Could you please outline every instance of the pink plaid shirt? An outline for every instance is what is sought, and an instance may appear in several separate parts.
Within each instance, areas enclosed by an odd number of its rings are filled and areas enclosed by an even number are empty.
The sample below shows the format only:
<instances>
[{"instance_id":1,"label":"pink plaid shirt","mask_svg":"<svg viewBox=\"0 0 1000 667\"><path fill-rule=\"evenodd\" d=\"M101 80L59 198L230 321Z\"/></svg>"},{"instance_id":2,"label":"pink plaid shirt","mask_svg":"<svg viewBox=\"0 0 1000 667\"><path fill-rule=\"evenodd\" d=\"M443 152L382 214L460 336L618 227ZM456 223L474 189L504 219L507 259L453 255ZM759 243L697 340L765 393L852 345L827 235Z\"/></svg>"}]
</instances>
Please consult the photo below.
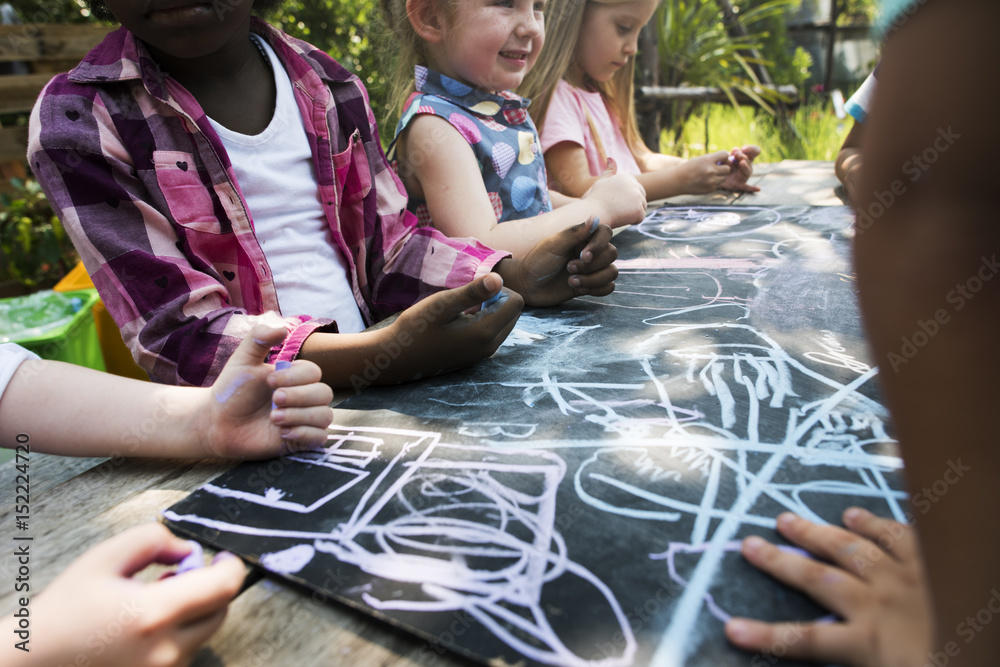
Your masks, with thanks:
<instances>
[{"instance_id":1,"label":"pink plaid shirt","mask_svg":"<svg viewBox=\"0 0 1000 667\"><path fill-rule=\"evenodd\" d=\"M205 386L214 381L228 357L257 321L286 326L290 332L283 344L273 350L270 361L295 359L306 337L315 331L336 332L336 322L295 313L278 313L278 300L270 270L254 232L253 221L220 139L192 95L157 66L140 40L123 28L110 34L73 71L55 77L43 91L32 113L28 157L35 174L63 222L99 292L139 365L157 382ZM354 296L367 323L378 321L440 290L459 286L489 272L505 255L472 240L450 239L431 227L421 227L406 209L407 193L385 159L365 89L358 79L321 51L254 18L252 29L270 43L288 71L313 153L316 177L334 241L349 264Z\"/></svg>"}]
</instances>

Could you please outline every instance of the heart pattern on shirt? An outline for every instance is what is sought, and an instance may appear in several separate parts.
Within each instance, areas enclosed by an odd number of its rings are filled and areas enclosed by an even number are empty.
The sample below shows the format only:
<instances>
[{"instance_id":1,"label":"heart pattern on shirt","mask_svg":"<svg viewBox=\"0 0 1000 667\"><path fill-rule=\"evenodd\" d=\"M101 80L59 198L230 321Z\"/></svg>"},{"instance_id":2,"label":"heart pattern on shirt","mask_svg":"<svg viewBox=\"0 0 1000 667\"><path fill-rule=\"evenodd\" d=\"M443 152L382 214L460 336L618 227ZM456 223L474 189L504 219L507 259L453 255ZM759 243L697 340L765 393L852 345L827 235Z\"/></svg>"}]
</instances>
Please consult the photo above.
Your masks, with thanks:
<instances>
[{"instance_id":1,"label":"heart pattern on shirt","mask_svg":"<svg viewBox=\"0 0 1000 667\"><path fill-rule=\"evenodd\" d=\"M505 178L517 156L513 148L507 143L500 142L493 145L492 150L492 161L494 169L501 178Z\"/></svg>"},{"instance_id":2,"label":"heart pattern on shirt","mask_svg":"<svg viewBox=\"0 0 1000 667\"><path fill-rule=\"evenodd\" d=\"M237 276L234 272L226 270L225 271L224 269L223 274L227 280L232 281Z\"/></svg>"},{"instance_id":3,"label":"heart pattern on shirt","mask_svg":"<svg viewBox=\"0 0 1000 667\"><path fill-rule=\"evenodd\" d=\"M457 113L453 113L449 116L448 120L471 146L482 141L482 136L478 128L473 121Z\"/></svg>"},{"instance_id":4,"label":"heart pattern on shirt","mask_svg":"<svg viewBox=\"0 0 1000 667\"><path fill-rule=\"evenodd\" d=\"M168 283L168 279L165 275L154 280L154 283L161 288L166 288Z\"/></svg>"},{"instance_id":5,"label":"heart pattern on shirt","mask_svg":"<svg viewBox=\"0 0 1000 667\"><path fill-rule=\"evenodd\" d=\"M78 111L74 110L68 110L64 113L68 119L75 122L79 119L80 115Z\"/></svg>"},{"instance_id":6,"label":"heart pattern on shirt","mask_svg":"<svg viewBox=\"0 0 1000 667\"><path fill-rule=\"evenodd\" d=\"M186 172L188 169L188 163L185 161L176 161L176 166L182 171Z\"/></svg>"}]
</instances>

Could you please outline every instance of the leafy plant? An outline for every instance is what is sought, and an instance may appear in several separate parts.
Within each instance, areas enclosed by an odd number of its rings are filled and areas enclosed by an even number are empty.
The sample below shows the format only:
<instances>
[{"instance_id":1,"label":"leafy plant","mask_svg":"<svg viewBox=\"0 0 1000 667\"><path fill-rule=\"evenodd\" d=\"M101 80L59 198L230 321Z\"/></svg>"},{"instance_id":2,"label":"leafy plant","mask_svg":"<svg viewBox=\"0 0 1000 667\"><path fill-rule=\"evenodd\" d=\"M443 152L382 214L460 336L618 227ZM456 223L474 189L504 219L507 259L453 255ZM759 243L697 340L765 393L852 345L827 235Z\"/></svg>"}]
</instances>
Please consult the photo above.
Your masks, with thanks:
<instances>
[{"instance_id":1,"label":"leafy plant","mask_svg":"<svg viewBox=\"0 0 1000 667\"><path fill-rule=\"evenodd\" d=\"M265 17L269 22L292 36L302 39L325 51L349 71L357 75L368 90L372 105L377 117L381 117L388 95L388 80L383 70L385 65L377 47L375 35L380 35L378 0L285 0L279 7Z\"/></svg>"},{"instance_id":2,"label":"leafy plant","mask_svg":"<svg viewBox=\"0 0 1000 667\"><path fill-rule=\"evenodd\" d=\"M738 13L739 20L749 33L745 36L733 35L725 23L718 4L703 0L664 0L656 14L660 55L660 79L664 86L702 86L720 88L738 110L735 92L741 92L767 112L773 113L772 105L782 99L776 92L764 91L754 65L772 66L772 61L757 58L754 54L760 52L769 33L758 29L765 21L780 21L787 10L797 5L798 0L769 0ZM671 105L664 124L678 133L698 103L679 101Z\"/></svg>"},{"instance_id":3,"label":"leafy plant","mask_svg":"<svg viewBox=\"0 0 1000 667\"><path fill-rule=\"evenodd\" d=\"M30 291L51 287L77 263L78 257L61 224L37 181L32 180L10 179L15 194L0 193L0 277L0 281L15 280Z\"/></svg>"},{"instance_id":4,"label":"leafy plant","mask_svg":"<svg viewBox=\"0 0 1000 667\"><path fill-rule=\"evenodd\" d=\"M17 12L23 22L28 24L41 23L83 23L93 21L85 4L82 0L4 0L10 3Z\"/></svg>"}]
</instances>

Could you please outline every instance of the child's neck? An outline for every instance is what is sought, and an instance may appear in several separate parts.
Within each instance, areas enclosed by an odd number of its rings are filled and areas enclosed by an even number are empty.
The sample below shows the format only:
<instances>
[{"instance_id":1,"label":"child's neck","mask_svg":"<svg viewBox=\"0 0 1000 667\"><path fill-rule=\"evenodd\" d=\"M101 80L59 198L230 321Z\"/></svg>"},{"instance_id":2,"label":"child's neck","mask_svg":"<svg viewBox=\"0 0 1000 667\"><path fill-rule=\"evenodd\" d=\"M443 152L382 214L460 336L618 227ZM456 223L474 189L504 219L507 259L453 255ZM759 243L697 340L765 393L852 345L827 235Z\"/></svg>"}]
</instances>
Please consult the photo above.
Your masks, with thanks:
<instances>
[{"instance_id":1,"label":"child's neck","mask_svg":"<svg viewBox=\"0 0 1000 667\"><path fill-rule=\"evenodd\" d=\"M582 90L592 91L592 87L589 82L589 79L581 68L574 62L569 67L563 76L564 80L571 85Z\"/></svg>"},{"instance_id":2,"label":"child's neck","mask_svg":"<svg viewBox=\"0 0 1000 667\"><path fill-rule=\"evenodd\" d=\"M242 39L206 56L194 58L178 58L165 53L153 52L154 56L163 70L185 87L195 98L208 116L228 129L242 134L255 135L265 130L274 114L276 95L274 77L269 63L253 43L247 31Z\"/></svg>"}]
</instances>

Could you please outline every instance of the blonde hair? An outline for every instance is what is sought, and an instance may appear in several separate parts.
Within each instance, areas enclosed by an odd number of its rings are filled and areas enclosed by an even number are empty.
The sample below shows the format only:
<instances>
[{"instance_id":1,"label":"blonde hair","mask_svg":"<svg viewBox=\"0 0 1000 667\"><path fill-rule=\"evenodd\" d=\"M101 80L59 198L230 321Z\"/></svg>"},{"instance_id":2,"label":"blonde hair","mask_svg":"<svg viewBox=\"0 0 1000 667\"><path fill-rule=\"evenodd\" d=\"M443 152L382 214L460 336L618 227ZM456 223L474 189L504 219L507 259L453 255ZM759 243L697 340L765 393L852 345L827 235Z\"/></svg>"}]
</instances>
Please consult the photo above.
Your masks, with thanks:
<instances>
[{"instance_id":1,"label":"blonde hair","mask_svg":"<svg viewBox=\"0 0 1000 667\"><path fill-rule=\"evenodd\" d=\"M589 3L606 4L620 4L632 0L561 0L548 4L545 22L546 35L544 47L534 67L516 92L532 100L529 111L537 127L541 130L553 94L557 84L568 72L574 61L585 10ZM645 150L637 124L634 100L634 83L635 61L634 57L607 82L597 82L585 76L585 83L588 88L599 93L616 121L629 148L636 154ZM590 122L591 132L599 146L603 143L596 135L594 126Z\"/></svg>"},{"instance_id":2,"label":"blonde hair","mask_svg":"<svg viewBox=\"0 0 1000 667\"><path fill-rule=\"evenodd\" d=\"M394 38L392 47L397 49L393 59L395 64L389 83L389 108L386 114L387 118L400 113L409 95L415 91L414 72L415 65L428 65L425 39L417 34L410 21L407 9L407 0L379 0L384 23ZM460 0L416 0L428 4L434 9L442 9L450 16L454 11L454 4Z\"/></svg>"}]
</instances>

